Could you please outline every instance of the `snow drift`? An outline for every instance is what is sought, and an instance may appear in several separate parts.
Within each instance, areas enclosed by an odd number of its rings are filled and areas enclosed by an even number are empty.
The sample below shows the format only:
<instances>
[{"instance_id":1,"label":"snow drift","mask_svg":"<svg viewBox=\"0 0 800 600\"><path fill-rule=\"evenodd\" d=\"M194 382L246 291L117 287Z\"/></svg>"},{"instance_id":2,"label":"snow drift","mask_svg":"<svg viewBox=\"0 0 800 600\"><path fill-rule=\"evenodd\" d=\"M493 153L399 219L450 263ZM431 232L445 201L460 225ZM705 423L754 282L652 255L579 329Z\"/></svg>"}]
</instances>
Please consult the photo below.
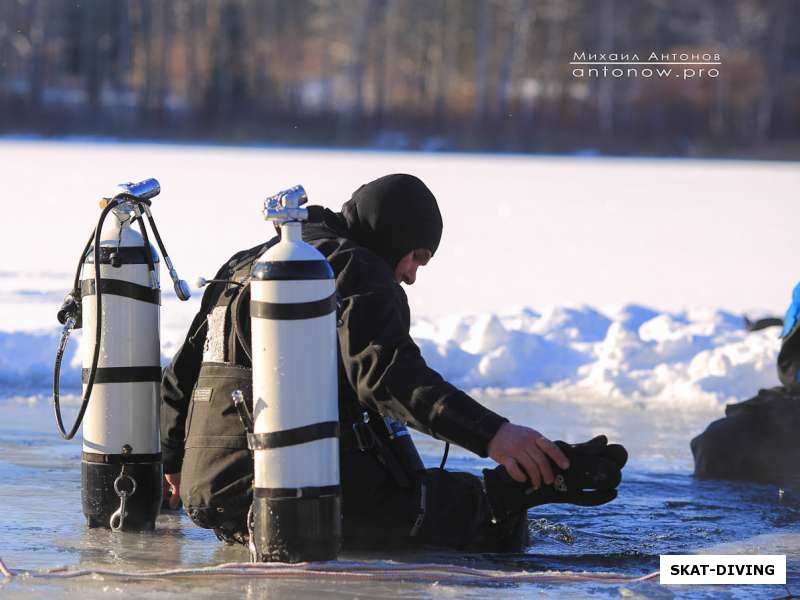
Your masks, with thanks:
<instances>
[{"instance_id":1,"label":"snow drift","mask_svg":"<svg viewBox=\"0 0 800 600\"><path fill-rule=\"evenodd\" d=\"M633 304L604 310L587 306L519 309L511 312L466 314L414 321L412 334L429 364L455 385L479 393L527 394L542 391L565 399L595 397L606 402L654 402L706 408L752 396L758 388L778 385L775 364L780 343L778 327L748 333L740 316L721 310L697 310L673 313ZM52 364L60 332L54 317L63 291L70 287L68 274L5 274L0 299L7 316L0 327L0 385L4 393L46 393L52 381ZM199 304L199 294L189 303L180 303L167 291L162 312L162 361L165 365L183 340L189 321ZM80 384L80 343L71 342L63 364L62 383L65 391L77 392ZM35 281L36 293L31 292L30 281Z\"/></svg>"}]
</instances>

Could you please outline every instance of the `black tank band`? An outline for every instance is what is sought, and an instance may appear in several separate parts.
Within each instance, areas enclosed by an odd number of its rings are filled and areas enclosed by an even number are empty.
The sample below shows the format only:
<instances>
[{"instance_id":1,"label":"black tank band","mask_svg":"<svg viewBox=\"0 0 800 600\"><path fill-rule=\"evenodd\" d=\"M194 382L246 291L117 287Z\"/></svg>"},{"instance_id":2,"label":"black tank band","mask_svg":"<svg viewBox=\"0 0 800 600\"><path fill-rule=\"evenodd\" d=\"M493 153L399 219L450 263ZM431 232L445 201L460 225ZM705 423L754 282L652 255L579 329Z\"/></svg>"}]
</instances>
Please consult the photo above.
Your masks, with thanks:
<instances>
[{"instance_id":1,"label":"black tank band","mask_svg":"<svg viewBox=\"0 0 800 600\"><path fill-rule=\"evenodd\" d=\"M336 293L330 296L317 301L296 303L274 303L251 300L250 305L250 311L251 317L274 320L294 320L309 319L324 316L334 312L337 305Z\"/></svg>"},{"instance_id":2,"label":"black tank band","mask_svg":"<svg viewBox=\"0 0 800 600\"><path fill-rule=\"evenodd\" d=\"M160 304L160 290L122 280L101 278L100 283L100 289L103 294L107 294L125 297L153 304ZM94 279L86 279L81 281L81 295L84 297L96 294L96 283Z\"/></svg>"},{"instance_id":3,"label":"black tank band","mask_svg":"<svg viewBox=\"0 0 800 600\"><path fill-rule=\"evenodd\" d=\"M333 270L327 260L320 260L282 261L256 262L252 269L252 279L257 280L325 280L334 278Z\"/></svg>"},{"instance_id":4,"label":"black tank band","mask_svg":"<svg viewBox=\"0 0 800 600\"><path fill-rule=\"evenodd\" d=\"M148 264L145 246L134 246L114 247L100 246L100 264L111 264L111 260L112 254L115 254L115 261L119 264ZM94 264L94 246L87 253L85 263L90 264ZM152 251L152 260L157 263L159 259L156 253Z\"/></svg>"},{"instance_id":5,"label":"black tank band","mask_svg":"<svg viewBox=\"0 0 800 600\"><path fill-rule=\"evenodd\" d=\"M82 452L81 457L82 461L92 463L98 463L114 465L125 464L132 464L155 463L161 462L162 458L162 453L142 454L109 454Z\"/></svg>"},{"instance_id":6,"label":"black tank band","mask_svg":"<svg viewBox=\"0 0 800 600\"><path fill-rule=\"evenodd\" d=\"M148 367L107 367L97 368L94 382L95 384L114 383L149 382L161 382L162 371L160 366L150 366ZM82 368L82 382L87 384L91 368L90 369Z\"/></svg>"},{"instance_id":7,"label":"black tank band","mask_svg":"<svg viewBox=\"0 0 800 600\"><path fill-rule=\"evenodd\" d=\"M339 423L335 421L328 421L280 431L265 433L258 433L248 434L248 445L251 450L261 450L278 448L296 445L329 438L336 438L339 434Z\"/></svg>"},{"instance_id":8,"label":"black tank band","mask_svg":"<svg viewBox=\"0 0 800 600\"><path fill-rule=\"evenodd\" d=\"M265 488L253 487L253 493L254 497L259 498L286 499L310 499L325 496L339 495L341 492L341 487L337 485L326 486L290 488Z\"/></svg>"}]
</instances>

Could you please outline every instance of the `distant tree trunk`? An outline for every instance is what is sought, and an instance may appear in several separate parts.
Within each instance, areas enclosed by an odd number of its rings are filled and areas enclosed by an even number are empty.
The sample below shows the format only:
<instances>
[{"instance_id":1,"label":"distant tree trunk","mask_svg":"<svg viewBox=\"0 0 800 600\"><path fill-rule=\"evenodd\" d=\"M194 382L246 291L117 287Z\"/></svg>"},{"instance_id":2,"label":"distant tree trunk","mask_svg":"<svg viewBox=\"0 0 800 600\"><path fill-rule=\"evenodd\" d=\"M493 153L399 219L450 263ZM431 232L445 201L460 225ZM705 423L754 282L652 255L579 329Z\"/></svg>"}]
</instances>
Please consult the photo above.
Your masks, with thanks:
<instances>
[{"instance_id":1,"label":"distant tree trunk","mask_svg":"<svg viewBox=\"0 0 800 600\"><path fill-rule=\"evenodd\" d=\"M538 122L540 126L535 128L534 144L545 134L554 133L558 134L560 129L558 121L558 115L559 103L555 101L552 92L552 88L559 83L560 78L559 74L563 72L563 61L568 60L563 53L564 41L571 24L566 18L551 18L547 23L544 67L537 78L538 88L535 93L541 99L539 103L540 107L539 115L536 115L536 98L530 101L529 115L526 120L529 126ZM572 77L569 70L567 76Z\"/></svg>"},{"instance_id":2,"label":"distant tree trunk","mask_svg":"<svg viewBox=\"0 0 800 600\"><path fill-rule=\"evenodd\" d=\"M393 90L396 83L397 75L398 57L401 53L397 46L397 38L399 25L403 22L401 10L406 3L389 0L386 10L386 15L383 20L383 36L377 43L382 46L381 53L381 66L377 74L376 82L379 87L378 103L380 116L379 121L379 127L385 127L394 113L395 106Z\"/></svg>"},{"instance_id":3,"label":"distant tree trunk","mask_svg":"<svg viewBox=\"0 0 800 600\"><path fill-rule=\"evenodd\" d=\"M373 113L379 127L382 125L385 114L387 93L386 86L388 41L390 28L390 21L395 4L394 0L385 0L383 8L380 15L379 34L376 41L373 62L375 66L375 71L373 79L373 83L375 92L375 102Z\"/></svg>"},{"instance_id":4,"label":"distant tree trunk","mask_svg":"<svg viewBox=\"0 0 800 600\"><path fill-rule=\"evenodd\" d=\"M153 53L152 49L151 6L150 0L143 0L132 3L133 19L136 23L137 34L134 39L134 47L135 57L134 61L136 73L135 78L137 90L137 106L139 114L139 123L148 123L152 94L153 80L152 75Z\"/></svg>"},{"instance_id":5,"label":"distant tree trunk","mask_svg":"<svg viewBox=\"0 0 800 600\"><path fill-rule=\"evenodd\" d=\"M760 142L764 142L767 138L771 128L776 98L780 96L779 92L782 87L782 70L786 45L786 35L788 15L788 7L785 0L776 0L766 17L769 24L766 30L769 40L765 49L764 88L759 96L756 112L756 139Z\"/></svg>"},{"instance_id":6,"label":"distant tree trunk","mask_svg":"<svg viewBox=\"0 0 800 600\"><path fill-rule=\"evenodd\" d=\"M614 129L614 91L615 83L611 78L605 77L601 79L598 97L598 106L600 129L602 136L613 135ZM615 50L615 0L603 0L600 26L601 30L601 46L598 50L602 52L611 52Z\"/></svg>"},{"instance_id":7,"label":"distant tree trunk","mask_svg":"<svg viewBox=\"0 0 800 600\"><path fill-rule=\"evenodd\" d=\"M449 91L449 84L455 68L454 62L456 50L452 32L456 30L456 19L457 11L453 11L452 0L442 0L439 4L437 35L439 49L439 58L435 86L436 90L433 113L434 126L440 130L446 130L447 110Z\"/></svg>"},{"instance_id":8,"label":"distant tree trunk","mask_svg":"<svg viewBox=\"0 0 800 600\"><path fill-rule=\"evenodd\" d=\"M112 77L115 88L119 91L123 91L130 88L130 73L132 65L132 43L131 34L132 28L130 0L120 0L117 6L116 17L117 45L116 64L113 69L113 73Z\"/></svg>"},{"instance_id":9,"label":"distant tree trunk","mask_svg":"<svg viewBox=\"0 0 800 600\"><path fill-rule=\"evenodd\" d=\"M224 113L224 108L227 102L228 77L229 73L226 68L226 44L223 19L224 6L222 2L218 1L209 4L208 9L206 27L207 26L210 57L210 70L208 84L204 100L205 106L205 112L214 117L215 122L220 113Z\"/></svg>"},{"instance_id":10,"label":"distant tree trunk","mask_svg":"<svg viewBox=\"0 0 800 600\"><path fill-rule=\"evenodd\" d=\"M413 74L415 97L411 116L416 122L430 113L430 108L431 103L429 97L430 93L433 88L432 80L435 73L436 64L435 57L431 57L431 42L430 23L425 19L415 19L414 22L418 23L415 38L416 42L414 50L415 58L414 63L417 67ZM425 17L429 14L426 8Z\"/></svg>"},{"instance_id":11,"label":"distant tree trunk","mask_svg":"<svg viewBox=\"0 0 800 600\"><path fill-rule=\"evenodd\" d=\"M476 47L475 95L475 105L473 117L473 127L478 130L486 119L488 107L490 58L491 44L491 20L492 16L490 0L479 0Z\"/></svg>"},{"instance_id":12,"label":"distant tree trunk","mask_svg":"<svg viewBox=\"0 0 800 600\"><path fill-rule=\"evenodd\" d=\"M722 76L713 83L713 97L709 112L709 119L708 128L712 138L722 138L726 132L726 110L729 106L730 95L731 91L729 76ZM728 38L728 46L732 47L730 17L728 7L715 3L706 3L702 5L706 12L705 18L711 25L709 36L709 41L716 46L720 45L720 40Z\"/></svg>"},{"instance_id":13,"label":"distant tree trunk","mask_svg":"<svg viewBox=\"0 0 800 600\"><path fill-rule=\"evenodd\" d=\"M353 101L349 116L349 122L358 122L364 117L364 95L365 77L368 55L367 51L369 40L369 35L376 21L380 19L387 5L386 0L367 0L366 8L355 18L356 24L352 38L351 53L350 80L353 93Z\"/></svg>"},{"instance_id":14,"label":"distant tree trunk","mask_svg":"<svg viewBox=\"0 0 800 600\"><path fill-rule=\"evenodd\" d=\"M85 0L85 4L81 5L81 51L80 68L84 82L84 87L90 111L96 115L100 107L100 83L97 20L98 4L91 0Z\"/></svg>"},{"instance_id":15,"label":"distant tree trunk","mask_svg":"<svg viewBox=\"0 0 800 600\"><path fill-rule=\"evenodd\" d=\"M30 80L30 90L29 101L30 107L34 114L38 113L41 107L41 102L44 83L45 62L46 58L45 50L49 37L50 21L47 0L33 0L31 7L31 22L30 35L31 49Z\"/></svg>"},{"instance_id":16,"label":"distant tree trunk","mask_svg":"<svg viewBox=\"0 0 800 600\"><path fill-rule=\"evenodd\" d=\"M168 111L168 98L171 93L171 89L169 73L170 66L169 53L172 36L172 25L171 12L174 4L167 2L157 2L154 6L154 21L153 42L157 59L154 68L155 107L154 105L156 125L160 131L168 125L169 116Z\"/></svg>"},{"instance_id":17,"label":"distant tree trunk","mask_svg":"<svg viewBox=\"0 0 800 600\"><path fill-rule=\"evenodd\" d=\"M513 76L514 68L523 52L526 42L533 15L530 0L516 0L512 8L512 22L510 26L510 34L503 60L501 64L498 91L498 99L497 104L499 117L504 118L509 110L510 100L513 90Z\"/></svg>"}]
</instances>

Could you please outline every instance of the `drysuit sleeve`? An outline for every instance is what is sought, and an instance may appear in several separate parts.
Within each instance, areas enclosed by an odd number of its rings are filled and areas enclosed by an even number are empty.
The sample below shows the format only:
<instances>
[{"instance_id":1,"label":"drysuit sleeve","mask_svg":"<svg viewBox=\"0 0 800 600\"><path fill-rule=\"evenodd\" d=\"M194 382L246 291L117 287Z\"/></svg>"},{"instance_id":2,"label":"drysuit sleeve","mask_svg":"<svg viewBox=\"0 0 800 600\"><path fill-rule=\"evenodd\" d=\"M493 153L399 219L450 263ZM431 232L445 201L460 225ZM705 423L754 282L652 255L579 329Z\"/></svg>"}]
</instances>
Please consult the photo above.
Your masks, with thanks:
<instances>
[{"instance_id":1,"label":"drysuit sleeve","mask_svg":"<svg viewBox=\"0 0 800 600\"><path fill-rule=\"evenodd\" d=\"M201 310L195 317L184 342L162 374L161 389L162 404L161 409L161 438L164 473L180 473L184 454L185 426L190 399L202 362L204 340L205 341L207 310Z\"/></svg>"},{"instance_id":2,"label":"drysuit sleeve","mask_svg":"<svg viewBox=\"0 0 800 600\"><path fill-rule=\"evenodd\" d=\"M483 457L488 455L488 444L506 419L488 409L443 379L439 373L427 366L418 347L411 338L397 302L389 293L380 291L348 296L342 299L339 339L342 361L346 376L362 404L406 422L418 430L459 445Z\"/></svg>"}]
</instances>

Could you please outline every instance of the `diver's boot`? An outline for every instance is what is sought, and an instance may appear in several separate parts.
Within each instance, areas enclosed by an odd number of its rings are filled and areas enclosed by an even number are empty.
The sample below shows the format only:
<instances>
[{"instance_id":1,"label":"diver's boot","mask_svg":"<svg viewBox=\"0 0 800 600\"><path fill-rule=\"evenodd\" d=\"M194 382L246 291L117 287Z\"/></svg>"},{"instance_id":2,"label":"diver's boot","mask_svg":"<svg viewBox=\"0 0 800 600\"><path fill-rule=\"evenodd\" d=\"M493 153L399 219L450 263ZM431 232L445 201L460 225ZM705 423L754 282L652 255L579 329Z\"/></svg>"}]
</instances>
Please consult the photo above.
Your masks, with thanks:
<instances>
[{"instance_id":1,"label":"diver's boot","mask_svg":"<svg viewBox=\"0 0 800 600\"><path fill-rule=\"evenodd\" d=\"M548 503L569 503L582 506L596 506L612 501L617 495L617 487L621 480L621 471L627 461L627 452L621 445L615 444L608 445L606 436L597 436L588 442L572 445L559 441L554 442L569 459L570 467L565 470L551 462L555 478L552 484L543 484L538 490L534 489L529 481L518 482L509 475L504 466L483 470L486 493L496 517L502 519L504 515L526 508Z\"/></svg>"}]
</instances>

